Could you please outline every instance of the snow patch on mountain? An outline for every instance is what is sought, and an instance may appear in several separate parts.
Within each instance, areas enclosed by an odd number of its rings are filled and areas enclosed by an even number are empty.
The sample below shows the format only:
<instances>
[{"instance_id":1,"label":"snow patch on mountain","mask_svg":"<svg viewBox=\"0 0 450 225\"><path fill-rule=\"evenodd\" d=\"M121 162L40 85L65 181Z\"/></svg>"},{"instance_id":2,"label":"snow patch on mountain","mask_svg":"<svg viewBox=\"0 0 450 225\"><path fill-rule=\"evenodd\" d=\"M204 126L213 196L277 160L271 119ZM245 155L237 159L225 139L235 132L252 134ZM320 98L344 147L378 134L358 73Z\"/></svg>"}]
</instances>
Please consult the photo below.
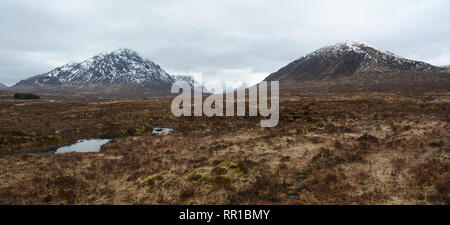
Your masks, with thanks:
<instances>
[{"instance_id":1,"label":"snow patch on mountain","mask_svg":"<svg viewBox=\"0 0 450 225\"><path fill-rule=\"evenodd\" d=\"M141 57L135 52L129 49L120 49L113 51L100 54L86 60L80 63L70 63L57 68L47 73L35 76L23 81L18 84L37 85L54 85L67 84L76 85L101 84L121 84L139 86L144 86L157 83L166 84L170 84L174 82L173 78L157 64Z\"/></svg>"},{"instance_id":2,"label":"snow patch on mountain","mask_svg":"<svg viewBox=\"0 0 450 225\"><path fill-rule=\"evenodd\" d=\"M437 68L427 63L406 59L388 51L380 50L365 43L353 41L348 41L339 43L321 48L303 57L296 61L298 63L319 58L325 59L329 58L338 59L353 53L356 57L361 58L359 68L356 72L362 73L377 72L383 73L384 72L402 72L406 70L425 72L430 72Z\"/></svg>"},{"instance_id":3,"label":"snow patch on mountain","mask_svg":"<svg viewBox=\"0 0 450 225\"><path fill-rule=\"evenodd\" d=\"M191 88L193 90L202 90L203 93L210 93L208 89L200 83L193 78L193 76L189 75L173 75L172 78L173 78L175 82L180 82L186 84L188 84Z\"/></svg>"}]
</instances>

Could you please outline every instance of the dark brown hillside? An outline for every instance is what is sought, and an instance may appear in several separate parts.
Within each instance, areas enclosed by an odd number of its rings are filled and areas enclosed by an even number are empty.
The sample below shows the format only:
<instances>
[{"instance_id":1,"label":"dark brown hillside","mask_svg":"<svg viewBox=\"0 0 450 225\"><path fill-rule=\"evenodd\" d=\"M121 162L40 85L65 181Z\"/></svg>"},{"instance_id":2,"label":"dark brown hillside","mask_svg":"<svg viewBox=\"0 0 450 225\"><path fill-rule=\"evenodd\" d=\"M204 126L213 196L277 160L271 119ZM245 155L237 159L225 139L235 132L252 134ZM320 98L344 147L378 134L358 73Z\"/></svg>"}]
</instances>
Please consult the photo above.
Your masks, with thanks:
<instances>
[{"instance_id":1,"label":"dark brown hillside","mask_svg":"<svg viewBox=\"0 0 450 225\"><path fill-rule=\"evenodd\" d=\"M354 91L404 91L433 90L437 89L448 90L450 86L450 76L448 69L434 66L427 63L405 59L388 52L381 51L362 43L352 42L347 42L325 47L318 50L289 64L278 71L268 76L265 81L280 81L282 90L286 93L295 92L331 92Z\"/></svg>"}]
</instances>

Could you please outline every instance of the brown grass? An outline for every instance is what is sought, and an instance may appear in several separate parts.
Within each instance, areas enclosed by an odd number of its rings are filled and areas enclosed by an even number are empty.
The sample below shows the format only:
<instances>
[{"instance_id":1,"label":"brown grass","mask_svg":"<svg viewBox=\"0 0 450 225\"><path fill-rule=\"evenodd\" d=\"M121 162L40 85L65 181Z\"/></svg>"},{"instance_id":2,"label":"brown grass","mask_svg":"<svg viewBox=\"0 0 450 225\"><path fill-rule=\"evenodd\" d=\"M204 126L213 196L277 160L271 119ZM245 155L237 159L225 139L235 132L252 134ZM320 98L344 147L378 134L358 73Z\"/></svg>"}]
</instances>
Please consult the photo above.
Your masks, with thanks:
<instances>
[{"instance_id":1,"label":"brown grass","mask_svg":"<svg viewBox=\"0 0 450 225\"><path fill-rule=\"evenodd\" d=\"M170 99L126 100L89 100L57 99L52 104L44 99L30 101L24 106L14 106L19 101L6 99L0 100L0 204L449 204L449 116L450 102L448 97L406 96L387 94L292 96L282 98L280 123L276 128L264 129L258 125L261 118L245 117L207 118L186 117L174 118L170 112ZM79 139L95 137L114 138L97 153L71 153L59 155L42 155L38 153L73 143ZM175 131L168 135L151 135L152 127L170 127Z\"/></svg>"}]
</instances>

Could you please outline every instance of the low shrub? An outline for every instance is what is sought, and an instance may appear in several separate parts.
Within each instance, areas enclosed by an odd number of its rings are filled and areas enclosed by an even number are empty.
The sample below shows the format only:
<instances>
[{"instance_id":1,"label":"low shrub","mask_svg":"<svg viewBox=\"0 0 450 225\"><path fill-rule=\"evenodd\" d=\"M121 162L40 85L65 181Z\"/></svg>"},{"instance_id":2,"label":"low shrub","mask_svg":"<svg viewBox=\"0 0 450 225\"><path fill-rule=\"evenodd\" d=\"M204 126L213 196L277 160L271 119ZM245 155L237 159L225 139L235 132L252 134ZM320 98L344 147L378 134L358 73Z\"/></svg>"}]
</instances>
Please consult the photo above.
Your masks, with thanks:
<instances>
[{"instance_id":1,"label":"low shrub","mask_svg":"<svg viewBox=\"0 0 450 225\"><path fill-rule=\"evenodd\" d=\"M15 93L14 98L17 99L23 99L27 100L30 99L40 99L40 96L34 94L28 93Z\"/></svg>"}]
</instances>

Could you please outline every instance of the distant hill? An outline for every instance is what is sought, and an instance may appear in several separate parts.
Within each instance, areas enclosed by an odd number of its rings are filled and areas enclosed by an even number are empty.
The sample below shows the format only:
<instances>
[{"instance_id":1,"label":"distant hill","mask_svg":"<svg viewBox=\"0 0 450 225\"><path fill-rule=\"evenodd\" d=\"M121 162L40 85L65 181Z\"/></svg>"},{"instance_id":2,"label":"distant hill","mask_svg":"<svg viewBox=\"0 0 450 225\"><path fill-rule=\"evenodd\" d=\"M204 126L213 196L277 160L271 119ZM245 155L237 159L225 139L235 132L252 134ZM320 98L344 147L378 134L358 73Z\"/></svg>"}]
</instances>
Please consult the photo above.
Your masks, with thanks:
<instances>
[{"instance_id":1,"label":"distant hill","mask_svg":"<svg viewBox=\"0 0 450 225\"><path fill-rule=\"evenodd\" d=\"M0 89L4 89L9 88L7 86L1 83L0 84Z\"/></svg>"},{"instance_id":2,"label":"distant hill","mask_svg":"<svg viewBox=\"0 0 450 225\"><path fill-rule=\"evenodd\" d=\"M65 96L96 97L140 97L163 96L170 95L170 88L175 79L171 76L158 65L151 61L142 58L134 51L127 49L121 49L111 52L97 55L80 63L70 63L46 73L35 76L19 82L9 89L16 91Z\"/></svg>"},{"instance_id":3,"label":"distant hill","mask_svg":"<svg viewBox=\"0 0 450 225\"><path fill-rule=\"evenodd\" d=\"M324 47L293 62L267 77L265 81L280 81L280 91L286 93L315 92L369 91L423 90L450 89L450 74L447 68L434 66L427 63L406 59L386 51L382 51L368 45L362 43L350 42L340 43L335 45Z\"/></svg>"},{"instance_id":4,"label":"distant hill","mask_svg":"<svg viewBox=\"0 0 450 225\"><path fill-rule=\"evenodd\" d=\"M202 90L203 93L210 93L210 91L205 87L194 79L191 75L174 75L172 76L176 82L184 82L190 85L191 89L194 90Z\"/></svg>"}]
</instances>

